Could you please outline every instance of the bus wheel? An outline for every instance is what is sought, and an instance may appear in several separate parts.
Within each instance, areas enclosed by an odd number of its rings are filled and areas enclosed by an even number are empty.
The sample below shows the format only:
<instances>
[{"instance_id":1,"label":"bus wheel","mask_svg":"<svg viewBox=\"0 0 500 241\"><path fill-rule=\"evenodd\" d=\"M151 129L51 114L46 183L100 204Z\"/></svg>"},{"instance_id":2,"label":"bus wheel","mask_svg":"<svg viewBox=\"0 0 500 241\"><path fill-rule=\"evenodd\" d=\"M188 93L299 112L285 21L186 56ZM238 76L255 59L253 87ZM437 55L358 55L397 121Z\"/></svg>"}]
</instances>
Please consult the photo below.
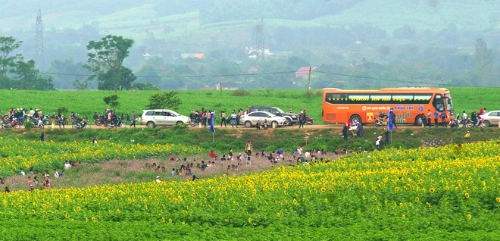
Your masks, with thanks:
<instances>
[{"instance_id":1,"label":"bus wheel","mask_svg":"<svg viewBox=\"0 0 500 241\"><path fill-rule=\"evenodd\" d=\"M361 117L358 115L352 115L350 118L350 122L353 123L361 123Z\"/></svg>"},{"instance_id":2,"label":"bus wheel","mask_svg":"<svg viewBox=\"0 0 500 241\"><path fill-rule=\"evenodd\" d=\"M420 126L424 125L424 124L426 120L424 116L425 115L418 115L415 120L415 121L414 125L416 126Z\"/></svg>"}]
</instances>

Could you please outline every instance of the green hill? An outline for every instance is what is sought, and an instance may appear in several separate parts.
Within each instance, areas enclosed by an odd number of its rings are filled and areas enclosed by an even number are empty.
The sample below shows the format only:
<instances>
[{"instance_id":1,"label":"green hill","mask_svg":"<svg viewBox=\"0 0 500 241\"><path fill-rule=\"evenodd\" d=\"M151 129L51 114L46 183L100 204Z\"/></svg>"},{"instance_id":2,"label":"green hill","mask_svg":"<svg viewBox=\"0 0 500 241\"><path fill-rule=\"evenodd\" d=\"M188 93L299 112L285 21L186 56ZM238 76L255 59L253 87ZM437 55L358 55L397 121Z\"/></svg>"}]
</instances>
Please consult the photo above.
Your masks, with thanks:
<instances>
[{"instance_id":1,"label":"green hill","mask_svg":"<svg viewBox=\"0 0 500 241\"><path fill-rule=\"evenodd\" d=\"M37 11L41 8L45 29L79 28L84 24L99 22L100 32L111 32L140 40L149 32L157 34L168 32L164 37L187 36L194 34L204 34L217 31L222 26L241 30L244 25L249 32L257 19L264 18L266 27L286 26L292 28L323 26L340 26L347 27L359 25L369 25L380 28L390 33L405 25L420 30L433 30L437 31L447 28L452 24L458 28L479 31L500 27L500 23L496 9L500 9L500 2L488 1L402 1L377 0L365 1L346 1L345 5L338 1L314 1L310 4L300 1L291 2L275 1L261 5L252 0L232 1L216 1L212 4L202 4L195 0L182 2L178 1L124 1L110 0L105 2L92 0L78 3L57 0L49 1L6 1L0 11L0 29L4 32L30 31L35 23ZM293 10L288 16L275 9L277 7L287 8ZM324 7L328 9L322 11L317 7Z\"/></svg>"}]
</instances>

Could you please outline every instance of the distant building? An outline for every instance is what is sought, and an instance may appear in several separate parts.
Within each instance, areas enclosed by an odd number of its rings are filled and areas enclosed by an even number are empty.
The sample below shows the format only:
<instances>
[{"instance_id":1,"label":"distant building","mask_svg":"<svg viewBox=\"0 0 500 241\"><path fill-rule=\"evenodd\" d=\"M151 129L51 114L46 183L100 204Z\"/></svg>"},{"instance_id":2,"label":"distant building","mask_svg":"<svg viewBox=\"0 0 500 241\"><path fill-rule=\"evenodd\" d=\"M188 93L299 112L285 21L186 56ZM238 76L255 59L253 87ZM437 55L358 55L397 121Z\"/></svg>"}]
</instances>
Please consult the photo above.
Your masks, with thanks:
<instances>
[{"instance_id":1,"label":"distant building","mask_svg":"<svg viewBox=\"0 0 500 241\"><path fill-rule=\"evenodd\" d=\"M201 59L205 58L205 57L204 53L185 53L181 54L181 56L182 59L190 58L194 58Z\"/></svg>"},{"instance_id":2,"label":"distant building","mask_svg":"<svg viewBox=\"0 0 500 241\"><path fill-rule=\"evenodd\" d=\"M318 67L314 66L305 66L296 71L296 79L308 79L309 77L309 72L311 69L311 73Z\"/></svg>"},{"instance_id":3,"label":"distant building","mask_svg":"<svg viewBox=\"0 0 500 241\"><path fill-rule=\"evenodd\" d=\"M262 56L267 57L272 55L272 54L269 49L270 48L258 49L260 48L253 46L249 46L251 47L245 47L245 50L247 55L249 59L256 59L260 56Z\"/></svg>"},{"instance_id":4,"label":"distant building","mask_svg":"<svg viewBox=\"0 0 500 241\"><path fill-rule=\"evenodd\" d=\"M236 83L232 82L227 82L225 83L220 83L216 85L216 90L236 90L238 89L238 85Z\"/></svg>"},{"instance_id":5,"label":"distant building","mask_svg":"<svg viewBox=\"0 0 500 241\"><path fill-rule=\"evenodd\" d=\"M216 88L210 86L206 86L199 89L200 90L215 90Z\"/></svg>"},{"instance_id":6,"label":"distant building","mask_svg":"<svg viewBox=\"0 0 500 241\"><path fill-rule=\"evenodd\" d=\"M261 66L254 66L250 67L247 71L247 73L255 73L259 72L261 68L259 67Z\"/></svg>"}]
</instances>

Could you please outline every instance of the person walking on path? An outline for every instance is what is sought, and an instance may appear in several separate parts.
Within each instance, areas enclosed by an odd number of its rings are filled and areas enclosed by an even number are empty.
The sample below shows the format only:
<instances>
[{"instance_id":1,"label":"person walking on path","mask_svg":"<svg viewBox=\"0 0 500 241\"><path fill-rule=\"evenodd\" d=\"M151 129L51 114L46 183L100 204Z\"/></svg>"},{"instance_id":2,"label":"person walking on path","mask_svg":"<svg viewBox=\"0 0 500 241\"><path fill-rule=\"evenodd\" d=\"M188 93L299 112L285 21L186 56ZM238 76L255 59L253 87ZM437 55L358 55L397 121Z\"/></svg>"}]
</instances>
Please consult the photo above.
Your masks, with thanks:
<instances>
[{"instance_id":1,"label":"person walking on path","mask_svg":"<svg viewBox=\"0 0 500 241\"><path fill-rule=\"evenodd\" d=\"M305 115L304 113L300 113L299 118L299 128L304 128L305 119L306 119Z\"/></svg>"},{"instance_id":2,"label":"person walking on path","mask_svg":"<svg viewBox=\"0 0 500 241\"><path fill-rule=\"evenodd\" d=\"M136 125L136 118L135 111L132 111L132 117L130 127L132 127L132 125L135 129Z\"/></svg>"},{"instance_id":3,"label":"person walking on path","mask_svg":"<svg viewBox=\"0 0 500 241\"><path fill-rule=\"evenodd\" d=\"M224 124L224 127L228 127L226 125L226 115L225 111L222 111L221 114L221 128Z\"/></svg>"}]
</instances>

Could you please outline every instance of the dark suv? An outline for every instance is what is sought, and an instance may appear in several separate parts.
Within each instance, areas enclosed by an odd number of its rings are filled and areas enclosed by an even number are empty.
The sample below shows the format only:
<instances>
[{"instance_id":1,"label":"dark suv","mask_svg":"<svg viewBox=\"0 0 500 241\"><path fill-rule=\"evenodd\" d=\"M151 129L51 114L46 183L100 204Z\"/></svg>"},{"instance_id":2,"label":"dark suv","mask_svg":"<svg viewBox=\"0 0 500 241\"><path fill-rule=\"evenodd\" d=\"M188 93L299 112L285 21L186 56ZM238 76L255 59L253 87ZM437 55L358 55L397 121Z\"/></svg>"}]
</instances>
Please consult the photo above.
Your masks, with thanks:
<instances>
[{"instance_id":1,"label":"dark suv","mask_svg":"<svg viewBox=\"0 0 500 241\"><path fill-rule=\"evenodd\" d=\"M278 116L284 117L287 121L283 124L285 125L290 125L297 124L298 122L298 115L293 113L288 113L277 107L265 106L249 106L248 110L249 112L250 113L256 111L266 111Z\"/></svg>"}]
</instances>

